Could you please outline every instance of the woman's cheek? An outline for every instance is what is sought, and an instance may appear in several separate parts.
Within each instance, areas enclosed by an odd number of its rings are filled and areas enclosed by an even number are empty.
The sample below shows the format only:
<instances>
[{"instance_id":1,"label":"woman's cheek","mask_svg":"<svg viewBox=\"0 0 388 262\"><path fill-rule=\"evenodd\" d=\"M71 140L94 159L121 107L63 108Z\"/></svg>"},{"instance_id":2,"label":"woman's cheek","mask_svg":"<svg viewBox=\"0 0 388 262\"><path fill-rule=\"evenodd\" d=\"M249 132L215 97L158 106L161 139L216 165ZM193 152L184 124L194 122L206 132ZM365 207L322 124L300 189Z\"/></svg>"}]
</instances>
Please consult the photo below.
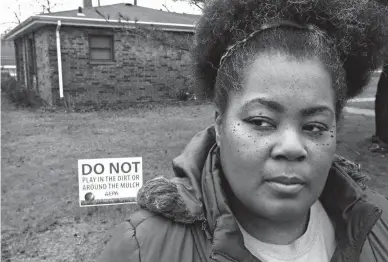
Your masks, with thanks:
<instances>
[{"instance_id":1,"label":"woman's cheek","mask_svg":"<svg viewBox=\"0 0 388 262\"><path fill-rule=\"evenodd\" d=\"M313 142L314 146L314 147L319 148L316 150L321 150L324 152L331 152L329 153L335 152L336 148L336 136L334 132L335 131L327 131L321 138Z\"/></svg>"},{"instance_id":2,"label":"woman's cheek","mask_svg":"<svg viewBox=\"0 0 388 262\"><path fill-rule=\"evenodd\" d=\"M241 128L242 129L237 129L230 133L230 136L226 136L224 142L222 149L221 147L223 161L227 161L222 163L225 172L228 173L227 176L234 176L229 178L239 185L245 186L247 190L251 186L255 186L254 180L261 180L259 175L265 165L266 158L268 157L268 150L265 148L269 143L261 138Z\"/></svg>"},{"instance_id":3,"label":"woman's cheek","mask_svg":"<svg viewBox=\"0 0 388 262\"><path fill-rule=\"evenodd\" d=\"M249 158L260 152L261 152L261 147L267 143L263 141L263 136L259 135L258 131L254 130L253 129L241 124L237 124L232 126L226 137L225 142L229 144L226 146L239 155L239 157Z\"/></svg>"}]
</instances>

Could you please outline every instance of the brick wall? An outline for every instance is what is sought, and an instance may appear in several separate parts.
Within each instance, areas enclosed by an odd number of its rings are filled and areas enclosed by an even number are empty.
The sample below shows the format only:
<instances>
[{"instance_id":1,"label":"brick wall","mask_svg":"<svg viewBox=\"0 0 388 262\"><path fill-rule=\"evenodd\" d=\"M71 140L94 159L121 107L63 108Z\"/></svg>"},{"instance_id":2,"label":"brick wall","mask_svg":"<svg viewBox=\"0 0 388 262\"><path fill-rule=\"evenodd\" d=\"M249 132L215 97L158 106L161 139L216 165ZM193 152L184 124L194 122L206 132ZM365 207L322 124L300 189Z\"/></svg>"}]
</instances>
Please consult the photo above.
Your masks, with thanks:
<instances>
[{"instance_id":1,"label":"brick wall","mask_svg":"<svg viewBox=\"0 0 388 262\"><path fill-rule=\"evenodd\" d=\"M34 32L27 34L22 37L15 39L15 48L17 72L18 81L24 86L29 89L35 89L38 95L48 102L53 103L53 98L52 94L53 88L59 88L53 83L54 69L49 55L50 53L50 49L56 52L55 31L55 26L46 26Z\"/></svg>"},{"instance_id":2,"label":"brick wall","mask_svg":"<svg viewBox=\"0 0 388 262\"><path fill-rule=\"evenodd\" d=\"M15 50L16 68L17 75L17 79L20 83L24 84L25 80L24 69L23 65L24 63L23 51L24 53L23 44L23 39L21 38L14 40Z\"/></svg>"},{"instance_id":3,"label":"brick wall","mask_svg":"<svg viewBox=\"0 0 388 262\"><path fill-rule=\"evenodd\" d=\"M37 71L37 87L39 95L45 100L51 103L53 100L52 93L53 83L53 79L52 74L53 70L49 55L50 44L54 44L49 40L54 37L55 31L55 27L49 26L37 30L34 34L35 42L36 61Z\"/></svg>"},{"instance_id":4,"label":"brick wall","mask_svg":"<svg viewBox=\"0 0 388 262\"><path fill-rule=\"evenodd\" d=\"M187 78L191 72L189 67L190 59L188 53L161 43L150 37L143 37L127 29L103 29L62 26L60 31L61 41L62 68L64 91L65 97L74 101L86 101L118 99L122 101L156 101L170 99L177 99L177 94L182 91L188 91L190 87ZM34 39L37 72L36 77L38 94L49 103L57 103L59 99L59 83L56 38L56 26L48 25L24 37L15 40L17 59L17 68L20 82L24 83L24 75L22 43L30 36ZM109 34L114 36L114 62L102 64L91 61L89 53L89 38L90 34L97 35ZM170 42L181 42L191 38L191 34L185 33L162 32Z\"/></svg>"},{"instance_id":5,"label":"brick wall","mask_svg":"<svg viewBox=\"0 0 388 262\"><path fill-rule=\"evenodd\" d=\"M189 73L189 54L185 52L164 45L152 39L142 37L127 30L119 30L71 27L65 26L61 28L61 42L64 90L66 95L70 95L76 100L83 96L83 100L106 99L116 99L132 101L154 101L170 99L176 99L179 91L188 89L187 77ZM105 64L97 63L90 60L88 38L89 34L98 35L110 34L114 36L114 62ZM53 95L58 96L57 66L56 53L50 50L50 63L53 69ZM188 34L180 33L164 32L166 38L180 40L188 37Z\"/></svg>"}]
</instances>

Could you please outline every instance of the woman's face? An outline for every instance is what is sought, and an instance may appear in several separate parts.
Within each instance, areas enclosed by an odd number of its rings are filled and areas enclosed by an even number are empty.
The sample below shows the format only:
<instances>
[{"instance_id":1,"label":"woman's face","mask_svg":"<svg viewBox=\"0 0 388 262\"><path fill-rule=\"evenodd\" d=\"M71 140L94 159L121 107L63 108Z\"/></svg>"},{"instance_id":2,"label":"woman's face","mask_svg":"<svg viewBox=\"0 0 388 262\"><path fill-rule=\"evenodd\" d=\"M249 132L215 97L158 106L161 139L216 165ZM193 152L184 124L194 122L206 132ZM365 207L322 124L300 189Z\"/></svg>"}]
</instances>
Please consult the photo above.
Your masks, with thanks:
<instances>
[{"instance_id":1,"label":"woman's face","mask_svg":"<svg viewBox=\"0 0 388 262\"><path fill-rule=\"evenodd\" d=\"M219 145L222 168L235 196L249 211L258 216L274 221L279 221L296 218L307 213L310 207L319 197L324 187L336 148L336 133L335 96L330 76L319 60L296 60L283 55L268 55L263 54L256 58L253 64L246 69L243 84L243 90L230 94L228 106L223 116L217 115L216 120L217 145Z\"/></svg>"}]
</instances>

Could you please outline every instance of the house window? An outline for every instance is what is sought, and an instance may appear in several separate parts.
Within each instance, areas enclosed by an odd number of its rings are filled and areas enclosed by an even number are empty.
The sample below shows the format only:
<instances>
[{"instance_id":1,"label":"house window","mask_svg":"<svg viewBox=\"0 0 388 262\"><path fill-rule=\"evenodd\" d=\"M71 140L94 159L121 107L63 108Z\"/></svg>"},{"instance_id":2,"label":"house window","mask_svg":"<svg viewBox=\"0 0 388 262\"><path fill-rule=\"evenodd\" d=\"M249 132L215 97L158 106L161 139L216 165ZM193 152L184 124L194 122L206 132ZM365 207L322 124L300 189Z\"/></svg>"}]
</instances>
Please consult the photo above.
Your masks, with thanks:
<instances>
[{"instance_id":1,"label":"house window","mask_svg":"<svg viewBox=\"0 0 388 262\"><path fill-rule=\"evenodd\" d=\"M113 38L113 36L111 35L104 36L100 35L90 35L89 38L90 60L95 61L114 61Z\"/></svg>"}]
</instances>

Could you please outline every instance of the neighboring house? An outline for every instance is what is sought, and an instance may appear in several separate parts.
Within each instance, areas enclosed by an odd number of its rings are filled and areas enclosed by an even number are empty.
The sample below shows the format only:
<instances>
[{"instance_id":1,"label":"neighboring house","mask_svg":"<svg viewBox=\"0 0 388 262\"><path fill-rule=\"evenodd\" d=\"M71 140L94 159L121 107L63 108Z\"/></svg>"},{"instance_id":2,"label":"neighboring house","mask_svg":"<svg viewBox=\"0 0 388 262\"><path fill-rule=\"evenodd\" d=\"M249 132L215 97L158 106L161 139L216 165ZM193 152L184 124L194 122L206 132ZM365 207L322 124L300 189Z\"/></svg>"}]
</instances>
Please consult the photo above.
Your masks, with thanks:
<instances>
[{"instance_id":1,"label":"neighboring house","mask_svg":"<svg viewBox=\"0 0 388 262\"><path fill-rule=\"evenodd\" d=\"M75 101L81 98L85 100L93 100L94 96L113 97L131 101L154 101L168 99L176 99L179 92L186 91L188 87L187 78L190 73L190 58L188 53L172 46L166 45L149 37L144 37L134 32L135 28L142 28L146 30L155 29L164 35L165 39L176 42L181 42L192 38L194 31L195 24L200 16L168 12L137 6L130 4L119 4L97 7L93 7L90 0L84 0L84 8L82 9L32 16L19 25L6 35L7 40L14 40L16 55L17 76L19 81L29 88L36 89L39 95L51 104L57 103L61 97ZM127 19L120 18L119 14Z\"/></svg>"},{"instance_id":2,"label":"neighboring house","mask_svg":"<svg viewBox=\"0 0 388 262\"><path fill-rule=\"evenodd\" d=\"M14 45L13 41L9 41L1 40L1 59L0 64L1 68L1 72L9 72L11 76L16 76L16 67L15 52Z\"/></svg>"}]
</instances>

